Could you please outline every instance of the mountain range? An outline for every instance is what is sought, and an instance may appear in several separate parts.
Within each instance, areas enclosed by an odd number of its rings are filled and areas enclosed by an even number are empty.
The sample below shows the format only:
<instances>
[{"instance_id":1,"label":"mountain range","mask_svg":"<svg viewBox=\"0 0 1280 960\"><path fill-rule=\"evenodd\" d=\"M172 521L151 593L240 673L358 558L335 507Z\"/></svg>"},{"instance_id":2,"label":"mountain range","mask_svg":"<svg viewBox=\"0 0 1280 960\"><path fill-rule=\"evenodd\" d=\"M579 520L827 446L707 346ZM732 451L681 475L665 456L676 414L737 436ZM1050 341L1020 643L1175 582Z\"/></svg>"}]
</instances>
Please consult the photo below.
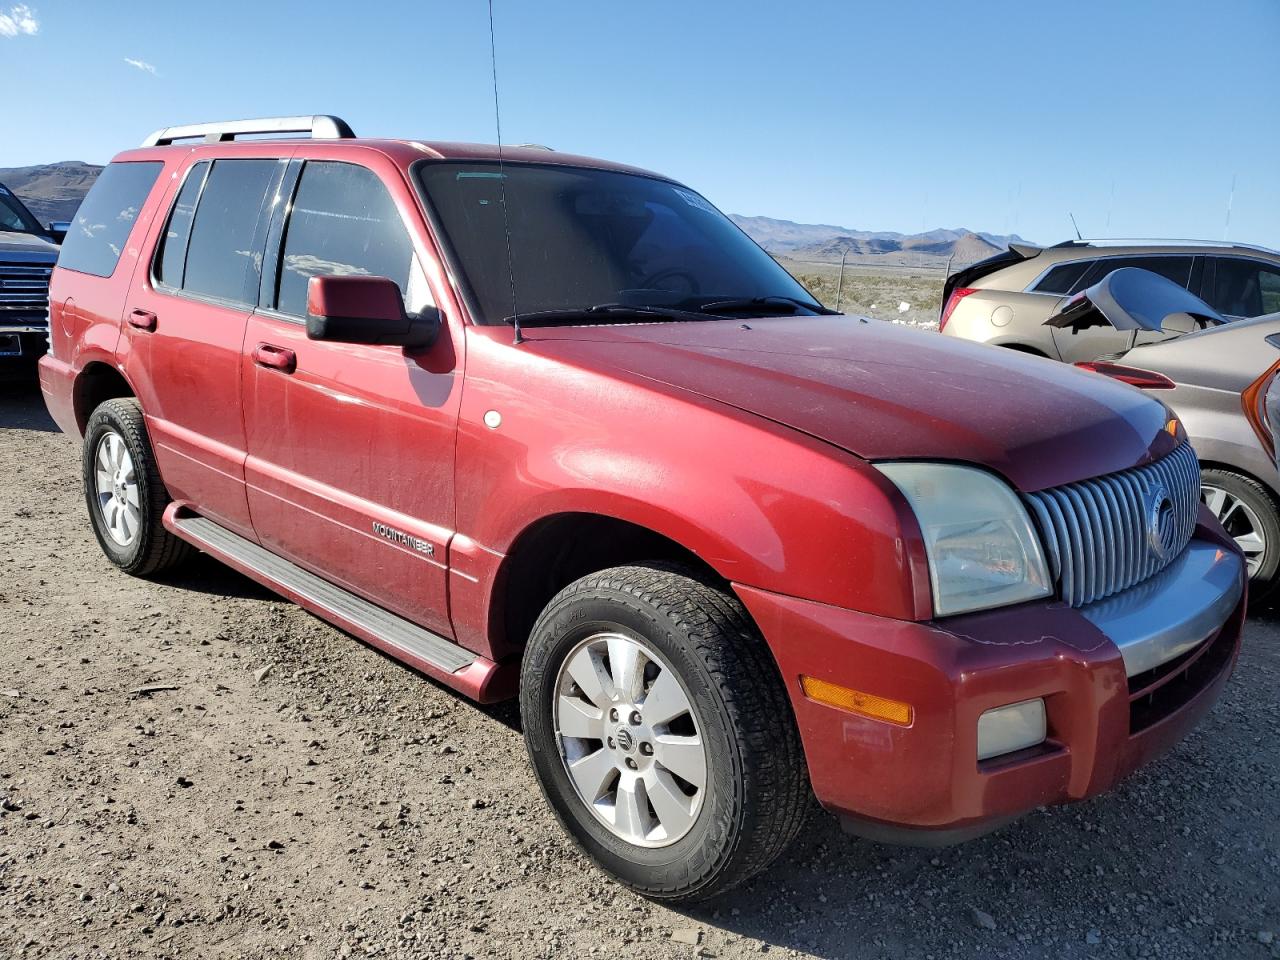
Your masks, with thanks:
<instances>
[{"instance_id":1,"label":"mountain range","mask_svg":"<svg viewBox=\"0 0 1280 960\"><path fill-rule=\"evenodd\" d=\"M799 262L840 263L843 256L851 263L937 266L949 261L959 264L971 263L1006 248L1009 242L1022 239L1016 235L1001 235L965 229L938 229L916 234L882 231L868 231L827 224L808 224L762 216L729 215L731 219L772 255ZM41 165L0 169L0 180L24 201L42 223L57 220L69 220L103 167L78 161L67 161Z\"/></svg>"},{"instance_id":2,"label":"mountain range","mask_svg":"<svg viewBox=\"0 0 1280 960\"><path fill-rule=\"evenodd\" d=\"M43 225L56 220L70 220L90 187L102 169L102 166L75 161L64 161L56 163L24 167L0 168L0 181L21 198L25 204Z\"/></svg>"},{"instance_id":3,"label":"mountain range","mask_svg":"<svg viewBox=\"0 0 1280 960\"><path fill-rule=\"evenodd\" d=\"M936 229L914 235L888 231L867 231L827 224L807 224L761 216L743 216L730 214L730 218L763 247L776 256L802 262L839 263L844 255L851 262L870 262L875 258L908 265L924 265L949 260L959 263L971 263L1006 249L1009 243L1022 241L1018 235L1000 235L966 229Z\"/></svg>"}]
</instances>

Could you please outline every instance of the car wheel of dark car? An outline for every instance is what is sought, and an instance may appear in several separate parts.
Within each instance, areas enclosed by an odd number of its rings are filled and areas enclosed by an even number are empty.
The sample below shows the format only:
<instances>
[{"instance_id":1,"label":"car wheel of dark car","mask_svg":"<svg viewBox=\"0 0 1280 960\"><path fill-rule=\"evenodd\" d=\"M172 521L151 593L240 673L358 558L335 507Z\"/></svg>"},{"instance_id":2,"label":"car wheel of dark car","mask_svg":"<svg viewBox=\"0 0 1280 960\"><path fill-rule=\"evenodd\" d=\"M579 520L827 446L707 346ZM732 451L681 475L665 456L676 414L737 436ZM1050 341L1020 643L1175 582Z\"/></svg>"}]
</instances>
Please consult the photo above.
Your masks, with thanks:
<instances>
[{"instance_id":1,"label":"car wheel of dark car","mask_svg":"<svg viewBox=\"0 0 1280 960\"><path fill-rule=\"evenodd\" d=\"M125 572L140 576L152 575L171 568L189 555L191 548L163 527L161 520L169 499L157 469L140 405L132 398L105 400L90 416L84 438L82 466L86 500L95 535L107 558Z\"/></svg>"},{"instance_id":2,"label":"car wheel of dark car","mask_svg":"<svg viewBox=\"0 0 1280 960\"><path fill-rule=\"evenodd\" d=\"M521 707L527 746L541 789L567 831L591 858L618 880L643 895L669 901L694 901L712 897L766 868L795 836L811 804L802 749L784 686L764 642L734 596L675 570L659 566L626 566L595 573L568 586L551 601L536 623L523 660Z\"/></svg>"},{"instance_id":3,"label":"car wheel of dark car","mask_svg":"<svg viewBox=\"0 0 1280 960\"><path fill-rule=\"evenodd\" d=\"M1204 468L1201 476L1202 498L1245 554L1250 580L1250 605L1257 605L1271 598L1280 582L1280 514L1275 501L1263 486L1254 479L1232 471L1215 468Z\"/></svg>"}]
</instances>

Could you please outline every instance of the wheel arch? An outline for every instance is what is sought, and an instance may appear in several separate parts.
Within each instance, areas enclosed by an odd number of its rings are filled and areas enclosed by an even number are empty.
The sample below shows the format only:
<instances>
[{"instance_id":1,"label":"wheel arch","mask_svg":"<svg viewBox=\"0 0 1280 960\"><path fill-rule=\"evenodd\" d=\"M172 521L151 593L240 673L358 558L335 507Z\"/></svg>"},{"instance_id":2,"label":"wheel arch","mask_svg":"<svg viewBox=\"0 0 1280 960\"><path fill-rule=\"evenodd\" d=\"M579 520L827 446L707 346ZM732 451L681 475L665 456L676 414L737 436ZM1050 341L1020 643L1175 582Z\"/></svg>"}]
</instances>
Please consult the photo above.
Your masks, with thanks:
<instances>
[{"instance_id":1,"label":"wheel arch","mask_svg":"<svg viewBox=\"0 0 1280 960\"><path fill-rule=\"evenodd\" d=\"M662 563L677 566L698 580L728 590L730 582L696 552L669 535L631 520L595 512L567 511L544 516L527 526L516 538L499 567L493 586L488 622L491 647L496 656L507 656L522 649L539 614L559 591L577 579L610 567L641 563Z\"/></svg>"},{"instance_id":2,"label":"wheel arch","mask_svg":"<svg viewBox=\"0 0 1280 960\"><path fill-rule=\"evenodd\" d=\"M94 360L86 364L77 375L73 387L73 409L78 429L83 437L89 417L95 408L106 400L127 397L136 397L137 393L123 373L115 366L104 361Z\"/></svg>"}]
</instances>

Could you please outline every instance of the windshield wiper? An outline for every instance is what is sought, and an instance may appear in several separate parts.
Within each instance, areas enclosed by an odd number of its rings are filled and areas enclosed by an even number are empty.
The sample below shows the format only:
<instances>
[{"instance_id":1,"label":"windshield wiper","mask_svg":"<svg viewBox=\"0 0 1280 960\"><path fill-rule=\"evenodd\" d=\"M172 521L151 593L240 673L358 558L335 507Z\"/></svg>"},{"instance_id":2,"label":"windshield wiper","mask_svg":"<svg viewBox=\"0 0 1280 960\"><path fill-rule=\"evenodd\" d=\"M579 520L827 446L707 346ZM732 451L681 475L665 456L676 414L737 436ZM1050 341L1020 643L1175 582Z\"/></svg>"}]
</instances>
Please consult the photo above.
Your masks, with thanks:
<instances>
[{"instance_id":1,"label":"windshield wiper","mask_svg":"<svg viewBox=\"0 0 1280 960\"><path fill-rule=\"evenodd\" d=\"M793 314L800 308L810 310L821 315L836 315L837 311L831 310L819 304L783 296L768 296L764 297L726 299L703 304L695 308L701 313L725 313L746 310L752 310L764 313L778 313Z\"/></svg>"},{"instance_id":2,"label":"windshield wiper","mask_svg":"<svg viewBox=\"0 0 1280 960\"><path fill-rule=\"evenodd\" d=\"M549 326L607 322L611 320L658 319L692 322L703 322L713 319L698 311L689 311L664 307L607 303L581 308L552 309L518 314L504 318L505 323L513 326L518 318L521 325L532 325Z\"/></svg>"}]
</instances>

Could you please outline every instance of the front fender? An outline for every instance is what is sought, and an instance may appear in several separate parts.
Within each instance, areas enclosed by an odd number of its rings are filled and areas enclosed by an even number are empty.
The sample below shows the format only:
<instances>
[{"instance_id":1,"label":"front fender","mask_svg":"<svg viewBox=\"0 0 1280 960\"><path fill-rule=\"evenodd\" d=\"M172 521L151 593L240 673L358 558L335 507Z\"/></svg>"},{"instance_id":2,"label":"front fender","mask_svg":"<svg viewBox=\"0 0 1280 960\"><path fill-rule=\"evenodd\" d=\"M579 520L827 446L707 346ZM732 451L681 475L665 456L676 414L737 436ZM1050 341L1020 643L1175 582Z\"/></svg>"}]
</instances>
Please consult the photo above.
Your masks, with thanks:
<instances>
[{"instance_id":1,"label":"front fender","mask_svg":"<svg viewBox=\"0 0 1280 960\"><path fill-rule=\"evenodd\" d=\"M914 517L896 490L877 470L843 450L752 414L660 384L574 367L479 335L470 348L458 437L458 563L481 586L495 582L500 560L524 532L546 518L565 513L597 514L625 521L658 533L694 553L728 581L896 619L924 619L930 612L927 564Z\"/></svg>"}]
</instances>

